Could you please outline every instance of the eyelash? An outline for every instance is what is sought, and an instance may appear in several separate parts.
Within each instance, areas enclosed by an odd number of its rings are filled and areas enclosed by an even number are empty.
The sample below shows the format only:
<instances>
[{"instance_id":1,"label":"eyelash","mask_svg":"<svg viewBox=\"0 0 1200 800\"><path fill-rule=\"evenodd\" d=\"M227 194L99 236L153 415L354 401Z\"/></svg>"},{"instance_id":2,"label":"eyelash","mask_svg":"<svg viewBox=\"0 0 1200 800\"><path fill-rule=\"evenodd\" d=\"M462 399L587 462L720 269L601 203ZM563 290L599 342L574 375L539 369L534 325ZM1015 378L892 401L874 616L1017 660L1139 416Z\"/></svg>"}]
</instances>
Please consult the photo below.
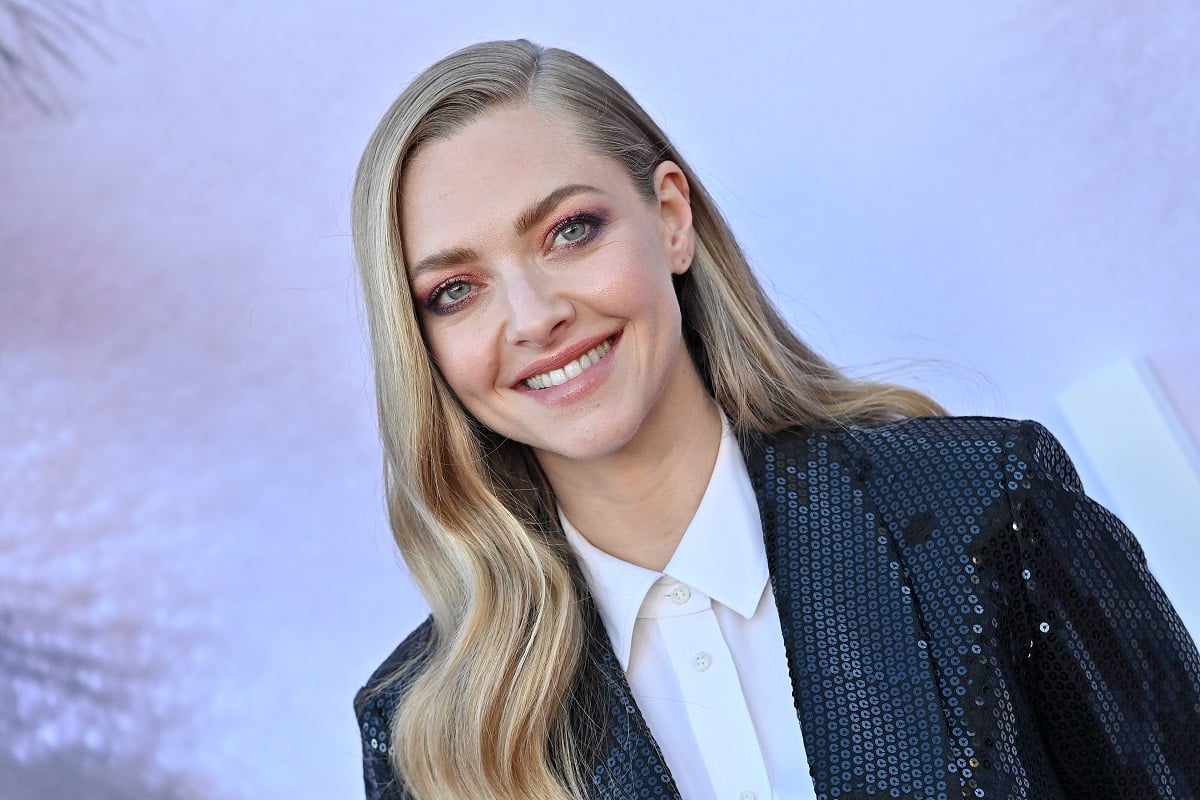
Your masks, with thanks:
<instances>
[{"instance_id":1,"label":"eyelash","mask_svg":"<svg viewBox=\"0 0 1200 800\"><path fill-rule=\"evenodd\" d=\"M587 244L594 240L604 227L607 222L603 216L594 212L586 211L573 214L559 221L551 227L547 237L552 244L563 231L573 225L582 223L588 226L588 230L582 239L564 244L563 247L573 249Z\"/></svg>"},{"instance_id":2,"label":"eyelash","mask_svg":"<svg viewBox=\"0 0 1200 800\"><path fill-rule=\"evenodd\" d=\"M452 312L470 299L470 295L464 299L445 306L438 305L438 301L449 288L459 284L471 284L471 280L458 276L442 282L429 293L424 305L427 310L435 314L447 314Z\"/></svg>"},{"instance_id":3,"label":"eyelash","mask_svg":"<svg viewBox=\"0 0 1200 800\"><path fill-rule=\"evenodd\" d=\"M582 239L564 244L562 248L573 249L586 245L595 239L606 224L605 217L594 212L580 212L563 219L550 228L547 237L552 244L564 230L576 224L585 224L588 228ZM430 292L424 303L426 309L432 313L440 315L452 313L471 300L471 295L449 305L442 306L437 303L448 289L458 284L471 284L470 280L459 276L442 282Z\"/></svg>"}]
</instances>

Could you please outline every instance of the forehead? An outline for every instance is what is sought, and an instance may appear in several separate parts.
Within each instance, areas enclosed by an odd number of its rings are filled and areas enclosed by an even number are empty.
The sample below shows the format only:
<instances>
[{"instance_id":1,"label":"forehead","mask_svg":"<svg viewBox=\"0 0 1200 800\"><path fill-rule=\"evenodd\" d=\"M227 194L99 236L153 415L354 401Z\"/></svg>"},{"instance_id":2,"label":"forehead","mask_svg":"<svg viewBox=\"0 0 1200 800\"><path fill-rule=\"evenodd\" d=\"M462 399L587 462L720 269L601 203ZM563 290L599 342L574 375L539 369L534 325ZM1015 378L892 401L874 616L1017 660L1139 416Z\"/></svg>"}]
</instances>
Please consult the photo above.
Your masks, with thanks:
<instances>
[{"instance_id":1,"label":"forehead","mask_svg":"<svg viewBox=\"0 0 1200 800\"><path fill-rule=\"evenodd\" d=\"M523 106L495 108L446 137L426 143L413 157L402 175L400 206L405 249L409 261L445 247L473 245L466 239L501 232L527 207L564 184L581 183L616 193L633 188L621 165L589 148L562 115Z\"/></svg>"}]
</instances>

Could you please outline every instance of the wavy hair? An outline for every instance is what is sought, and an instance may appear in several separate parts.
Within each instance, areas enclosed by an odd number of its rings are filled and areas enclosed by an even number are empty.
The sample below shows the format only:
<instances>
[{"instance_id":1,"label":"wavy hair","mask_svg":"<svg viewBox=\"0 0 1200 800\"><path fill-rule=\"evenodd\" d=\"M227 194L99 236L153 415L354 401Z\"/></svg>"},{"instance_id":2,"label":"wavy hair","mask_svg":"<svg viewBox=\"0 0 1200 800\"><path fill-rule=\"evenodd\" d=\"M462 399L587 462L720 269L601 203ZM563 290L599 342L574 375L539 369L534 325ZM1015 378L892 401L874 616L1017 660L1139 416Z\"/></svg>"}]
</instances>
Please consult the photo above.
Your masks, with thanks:
<instances>
[{"instance_id":1,"label":"wavy hair","mask_svg":"<svg viewBox=\"0 0 1200 800\"><path fill-rule=\"evenodd\" d=\"M627 91L598 67L575 54L522 40L476 44L446 57L419 75L389 108L372 136L358 168L353 195L353 240L362 279L372 346L388 508L394 537L433 614L432 645L406 678L406 691L393 720L393 766L417 799L582 798L590 781L585 769L605 726L586 702L591 672L580 605L588 591L558 525L552 490L528 448L485 429L464 410L438 371L424 343L407 280L400 219L401 174L422 144L449 136L496 106L522 104L563 114L585 145L621 164L642 196L653 199L653 170L666 159L678 164L689 181L696 242L694 261L676 283L686 345L708 389L739 434L768 433L795 426L828 427L945 413L934 401L908 388L850 379L798 339L769 301L719 210L677 150Z\"/></svg>"}]
</instances>

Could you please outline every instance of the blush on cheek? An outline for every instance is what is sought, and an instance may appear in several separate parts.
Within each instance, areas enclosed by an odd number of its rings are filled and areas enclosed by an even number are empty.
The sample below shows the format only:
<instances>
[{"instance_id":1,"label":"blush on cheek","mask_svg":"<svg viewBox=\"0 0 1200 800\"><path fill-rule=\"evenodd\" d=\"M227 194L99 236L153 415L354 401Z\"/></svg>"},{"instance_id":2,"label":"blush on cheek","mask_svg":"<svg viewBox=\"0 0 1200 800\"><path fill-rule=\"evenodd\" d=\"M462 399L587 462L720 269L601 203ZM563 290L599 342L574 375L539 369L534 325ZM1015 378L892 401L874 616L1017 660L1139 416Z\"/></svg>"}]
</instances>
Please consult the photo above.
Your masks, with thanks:
<instances>
[{"instance_id":1,"label":"blush on cheek","mask_svg":"<svg viewBox=\"0 0 1200 800\"><path fill-rule=\"evenodd\" d=\"M478 410L471 407L482 398L489 397L496 391L500 373L498 334L494 327L487 324L488 318L469 313L462 316L428 317L423 326L423 335L430 358L450 390L471 413L476 414Z\"/></svg>"}]
</instances>

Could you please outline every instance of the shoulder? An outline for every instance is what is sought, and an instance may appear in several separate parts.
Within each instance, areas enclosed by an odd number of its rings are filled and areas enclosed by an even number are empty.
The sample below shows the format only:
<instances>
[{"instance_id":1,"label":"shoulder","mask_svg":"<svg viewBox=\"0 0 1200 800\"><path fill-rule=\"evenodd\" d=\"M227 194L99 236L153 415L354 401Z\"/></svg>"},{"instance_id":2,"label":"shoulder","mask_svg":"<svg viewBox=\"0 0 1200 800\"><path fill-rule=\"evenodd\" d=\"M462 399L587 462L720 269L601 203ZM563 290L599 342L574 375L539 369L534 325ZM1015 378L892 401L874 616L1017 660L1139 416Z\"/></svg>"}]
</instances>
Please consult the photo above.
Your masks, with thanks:
<instances>
[{"instance_id":1,"label":"shoulder","mask_svg":"<svg viewBox=\"0 0 1200 800\"><path fill-rule=\"evenodd\" d=\"M1038 476L1073 491L1081 491L1077 474L1063 446L1045 426L1037 421L975 416L914 418L888 424L850 428L838 433L849 447L901 458L905 456L931 460L936 463L955 462L985 463L999 467L1018 484L1008 488L1023 488L1031 477Z\"/></svg>"},{"instance_id":2,"label":"shoulder","mask_svg":"<svg viewBox=\"0 0 1200 800\"><path fill-rule=\"evenodd\" d=\"M433 638L433 617L429 616L412 631L374 671L363 687L363 691L368 692L393 683L398 674L407 673L424 660Z\"/></svg>"},{"instance_id":3,"label":"shoulder","mask_svg":"<svg viewBox=\"0 0 1200 800\"><path fill-rule=\"evenodd\" d=\"M822 429L795 429L750 438L746 444L747 465L763 479L784 468L803 471L810 479L827 480L838 474L860 480L881 500L927 505L954 495L955 488L973 494L984 491L989 502L1026 493L1034 484L1070 493L1082 493L1077 474L1059 442L1041 423L993 417L920 417L885 423Z\"/></svg>"},{"instance_id":4,"label":"shoulder","mask_svg":"<svg viewBox=\"0 0 1200 800\"><path fill-rule=\"evenodd\" d=\"M882 463L915 459L922 461L944 459L962 455L1016 456L1035 460L1062 469L1070 465L1061 446L1045 427L1034 421L978 416L911 417L892 422L823 429L798 428L752 438L748 442L748 450L793 453L821 450L830 451L835 458L868 458L873 456Z\"/></svg>"},{"instance_id":5,"label":"shoulder","mask_svg":"<svg viewBox=\"0 0 1200 800\"><path fill-rule=\"evenodd\" d=\"M1032 481L1077 493L1083 492L1078 476L1062 445L1046 427L1035 421L988 417L925 417L874 426L853 427L838 431L836 436L843 447L873 466L888 468L894 472L914 472L939 482L956 475L977 479L989 478L998 482L998 488L1020 494L1028 490Z\"/></svg>"},{"instance_id":6,"label":"shoulder","mask_svg":"<svg viewBox=\"0 0 1200 800\"><path fill-rule=\"evenodd\" d=\"M433 642L433 617L428 617L385 659L355 696L354 707L363 744L364 757L368 759L368 787L371 779L370 760L377 760L379 769L385 769L391 752L391 723L395 710L428 656Z\"/></svg>"},{"instance_id":7,"label":"shoulder","mask_svg":"<svg viewBox=\"0 0 1200 800\"><path fill-rule=\"evenodd\" d=\"M948 416L944 417L919 417L872 425L853 426L835 431L832 435L861 447L902 447L933 452L946 449L960 449L975 450L992 449L998 446L1007 449L1016 448L1045 428L1038 423L1004 418L975 416Z\"/></svg>"},{"instance_id":8,"label":"shoulder","mask_svg":"<svg viewBox=\"0 0 1200 800\"><path fill-rule=\"evenodd\" d=\"M431 615L411 632L375 670L355 697L355 709L361 720L364 715L386 710L390 719L390 712L427 656L432 642L433 623Z\"/></svg>"}]
</instances>

